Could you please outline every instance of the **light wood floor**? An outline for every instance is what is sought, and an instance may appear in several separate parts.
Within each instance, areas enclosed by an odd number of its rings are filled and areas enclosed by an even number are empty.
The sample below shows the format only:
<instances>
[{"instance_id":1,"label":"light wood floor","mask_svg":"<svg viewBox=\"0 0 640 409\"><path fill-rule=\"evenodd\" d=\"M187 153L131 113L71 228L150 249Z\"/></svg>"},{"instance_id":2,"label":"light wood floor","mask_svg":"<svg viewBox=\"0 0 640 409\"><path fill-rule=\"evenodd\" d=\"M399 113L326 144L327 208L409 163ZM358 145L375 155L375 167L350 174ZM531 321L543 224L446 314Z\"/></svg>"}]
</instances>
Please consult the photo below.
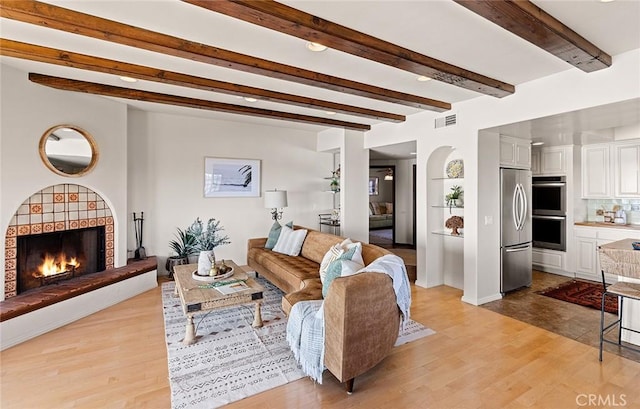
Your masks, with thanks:
<instances>
[{"instance_id":1,"label":"light wood floor","mask_svg":"<svg viewBox=\"0 0 640 409\"><path fill-rule=\"evenodd\" d=\"M640 364L606 352L603 363L598 363L598 349L482 308L460 302L461 291L442 286L432 289L413 288L412 318L435 330L436 334L396 348L381 364L356 380L354 394L349 396L327 371L322 385L303 379L229 405L230 408L433 408L549 408L594 407L585 405L591 395L611 406L640 407ZM21 408L170 408L170 400L160 290L156 289L0 353L1 376L0 405L3 409Z\"/></svg>"}]
</instances>

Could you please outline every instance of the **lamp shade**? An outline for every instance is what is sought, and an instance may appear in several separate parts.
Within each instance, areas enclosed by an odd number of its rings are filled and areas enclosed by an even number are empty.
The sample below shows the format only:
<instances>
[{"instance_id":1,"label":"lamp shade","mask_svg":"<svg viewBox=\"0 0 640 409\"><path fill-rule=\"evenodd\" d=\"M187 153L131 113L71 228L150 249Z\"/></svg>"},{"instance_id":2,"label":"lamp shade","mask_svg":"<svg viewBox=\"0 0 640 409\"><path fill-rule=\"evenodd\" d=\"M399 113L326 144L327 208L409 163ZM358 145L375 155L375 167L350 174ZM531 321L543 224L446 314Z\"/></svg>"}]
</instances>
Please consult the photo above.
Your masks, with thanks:
<instances>
[{"instance_id":1,"label":"lamp shade","mask_svg":"<svg viewBox=\"0 0 640 409\"><path fill-rule=\"evenodd\" d=\"M282 208L287 207L288 203L287 202L287 191L282 191L275 190L271 191L264 191L264 208Z\"/></svg>"}]
</instances>

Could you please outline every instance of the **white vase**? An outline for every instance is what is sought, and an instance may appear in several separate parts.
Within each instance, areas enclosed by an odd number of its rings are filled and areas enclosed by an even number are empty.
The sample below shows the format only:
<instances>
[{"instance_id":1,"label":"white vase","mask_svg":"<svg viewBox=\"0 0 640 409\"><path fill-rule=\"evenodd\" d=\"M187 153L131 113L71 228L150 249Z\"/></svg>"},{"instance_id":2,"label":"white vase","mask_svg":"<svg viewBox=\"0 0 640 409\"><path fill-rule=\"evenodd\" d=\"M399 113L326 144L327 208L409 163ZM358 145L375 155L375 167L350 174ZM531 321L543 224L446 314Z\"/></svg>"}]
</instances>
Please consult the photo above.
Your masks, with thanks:
<instances>
[{"instance_id":1,"label":"white vase","mask_svg":"<svg viewBox=\"0 0 640 409\"><path fill-rule=\"evenodd\" d=\"M198 259L198 275L208 276L213 264L215 260L214 250L209 250L207 251L200 251Z\"/></svg>"}]
</instances>

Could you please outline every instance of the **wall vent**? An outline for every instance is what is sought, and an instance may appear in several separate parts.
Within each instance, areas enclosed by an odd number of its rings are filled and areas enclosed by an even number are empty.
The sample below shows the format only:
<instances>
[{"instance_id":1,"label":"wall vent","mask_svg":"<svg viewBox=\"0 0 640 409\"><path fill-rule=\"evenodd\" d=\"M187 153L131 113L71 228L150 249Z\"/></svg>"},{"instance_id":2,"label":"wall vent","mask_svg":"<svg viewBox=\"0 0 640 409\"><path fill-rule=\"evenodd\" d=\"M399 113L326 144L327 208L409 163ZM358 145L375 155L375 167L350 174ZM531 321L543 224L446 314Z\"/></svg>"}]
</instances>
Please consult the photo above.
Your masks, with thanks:
<instances>
[{"instance_id":1,"label":"wall vent","mask_svg":"<svg viewBox=\"0 0 640 409\"><path fill-rule=\"evenodd\" d=\"M435 128L439 128L456 125L457 121L457 114L451 114L446 116L437 118L435 120Z\"/></svg>"}]
</instances>

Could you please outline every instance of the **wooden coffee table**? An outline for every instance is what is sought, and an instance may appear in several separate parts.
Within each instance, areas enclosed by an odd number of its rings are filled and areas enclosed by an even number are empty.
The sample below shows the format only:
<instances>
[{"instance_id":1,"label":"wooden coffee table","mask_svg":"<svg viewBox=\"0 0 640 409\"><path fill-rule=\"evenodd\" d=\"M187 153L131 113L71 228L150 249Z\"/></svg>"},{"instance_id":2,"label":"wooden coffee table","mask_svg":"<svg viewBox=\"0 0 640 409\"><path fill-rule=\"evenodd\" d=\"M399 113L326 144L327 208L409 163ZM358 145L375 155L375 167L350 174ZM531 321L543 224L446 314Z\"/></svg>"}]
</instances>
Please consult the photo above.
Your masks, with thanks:
<instances>
[{"instance_id":1,"label":"wooden coffee table","mask_svg":"<svg viewBox=\"0 0 640 409\"><path fill-rule=\"evenodd\" d=\"M263 327L260 308L263 297L264 288L252 278L248 277L244 270L231 261L225 260L226 264L234 269L233 276L220 280L226 282L239 279L244 280L249 288L232 294L224 295L215 288L201 288L209 283L196 280L192 277L193 272L197 270L197 264L178 265L174 267L175 291L180 298L184 313L187 318L186 331L183 345L190 345L197 342L193 318L196 314L230 306L255 303L255 312L252 327Z\"/></svg>"}]
</instances>

